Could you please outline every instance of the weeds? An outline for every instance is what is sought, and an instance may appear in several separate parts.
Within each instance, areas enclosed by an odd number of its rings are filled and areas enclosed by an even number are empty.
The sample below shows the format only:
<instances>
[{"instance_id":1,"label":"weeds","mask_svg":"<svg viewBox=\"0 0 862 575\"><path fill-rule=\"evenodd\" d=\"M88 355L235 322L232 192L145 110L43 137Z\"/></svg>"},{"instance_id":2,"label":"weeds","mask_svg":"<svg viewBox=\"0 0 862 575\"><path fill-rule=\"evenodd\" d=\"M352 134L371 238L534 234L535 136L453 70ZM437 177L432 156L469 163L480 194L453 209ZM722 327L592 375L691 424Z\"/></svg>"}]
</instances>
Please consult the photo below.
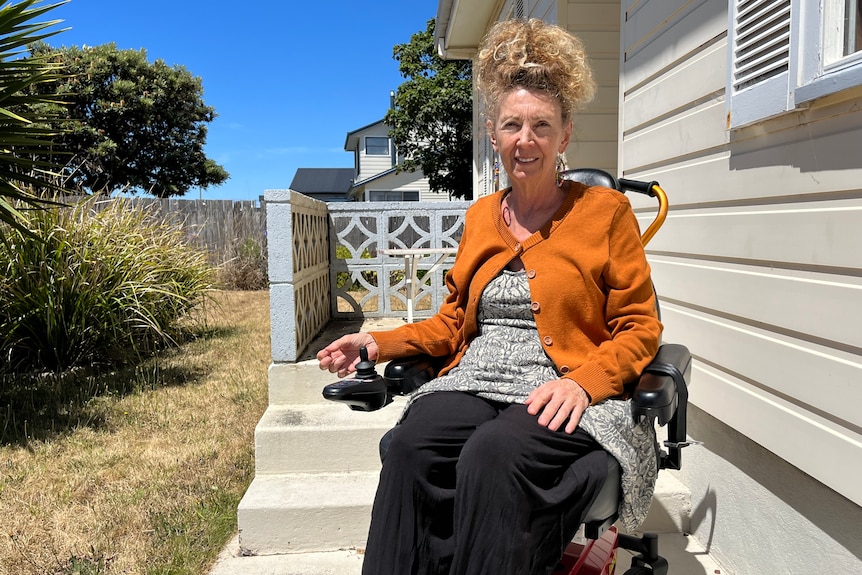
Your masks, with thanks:
<instances>
[{"instance_id":1,"label":"weeds","mask_svg":"<svg viewBox=\"0 0 862 575\"><path fill-rule=\"evenodd\" d=\"M230 258L221 265L218 270L219 283L224 289L245 290L257 290L266 288L268 283L267 257L264 249L258 242L250 237L235 241L231 249Z\"/></svg>"}]
</instances>

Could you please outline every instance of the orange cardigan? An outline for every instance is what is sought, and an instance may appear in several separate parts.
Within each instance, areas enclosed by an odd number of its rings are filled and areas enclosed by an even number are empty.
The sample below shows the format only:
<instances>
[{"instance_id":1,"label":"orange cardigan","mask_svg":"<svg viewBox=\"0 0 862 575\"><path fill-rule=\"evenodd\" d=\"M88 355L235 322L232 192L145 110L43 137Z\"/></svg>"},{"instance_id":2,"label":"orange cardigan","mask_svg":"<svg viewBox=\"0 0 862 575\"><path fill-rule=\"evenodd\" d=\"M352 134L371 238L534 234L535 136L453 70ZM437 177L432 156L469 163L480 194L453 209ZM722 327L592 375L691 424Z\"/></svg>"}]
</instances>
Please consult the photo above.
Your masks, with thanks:
<instances>
[{"instance_id":1,"label":"orange cardigan","mask_svg":"<svg viewBox=\"0 0 862 575\"><path fill-rule=\"evenodd\" d=\"M561 375L574 380L590 394L592 404L624 393L623 385L637 377L657 352L662 328L657 316L649 267L640 241L638 224L627 198L615 190L569 182L569 192L562 206L545 226L521 244L511 235L502 220L500 207L505 191L481 198L467 210L464 229L455 262L445 279L450 292L438 313L429 319L385 332L371 332L379 348L378 362L422 353L448 357L440 374L457 365L473 338L478 334L477 308L484 288L517 256L521 257L529 282L534 316L543 347Z\"/></svg>"}]
</instances>

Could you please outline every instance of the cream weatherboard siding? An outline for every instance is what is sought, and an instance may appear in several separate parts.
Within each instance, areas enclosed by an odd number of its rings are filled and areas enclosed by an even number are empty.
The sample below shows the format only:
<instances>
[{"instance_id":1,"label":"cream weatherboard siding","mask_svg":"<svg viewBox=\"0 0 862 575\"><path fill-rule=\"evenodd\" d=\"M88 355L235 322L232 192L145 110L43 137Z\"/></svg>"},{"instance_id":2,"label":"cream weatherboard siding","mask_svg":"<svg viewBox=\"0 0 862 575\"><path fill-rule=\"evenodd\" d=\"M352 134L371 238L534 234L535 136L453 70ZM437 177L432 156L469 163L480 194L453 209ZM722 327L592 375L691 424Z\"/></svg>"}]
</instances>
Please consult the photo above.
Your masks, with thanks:
<instances>
[{"instance_id":1,"label":"cream weatherboard siding","mask_svg":"<svg viewBox=\"0 0 862 575\"><path fill-rule=\"evenodd\" d=\"M382 123L377 123L362 130L359 135L358 161L359 171L355 181L359 182L386 171L390 169L393 165L391 153L386 155L369 155L366 150L366 139L370 137L376 137L389 138L388 131L388 127Z\"/></svg>"},{"instance_id":2,"label":"cream weatherboard siding","mask_svg":"<svg viewBox=\"0 0 862 575\"><path fill-rule=\"evenodd\" d=\"M728 3L712 0L623 1L622 93L619 152L621 176L659 180L670 196L671 211L664 228L649 246L649 257L663 305L666 340L686 343L696 358L690 391L692 404L846 498L850 510L862 504L862 282L862 92L837 94L804 108L736 130L730 130L726 96L728 49Z\"/></svg>"},{"instance_id":3,"label":"cream weatherboard siding","mask_svg":"<svg viewBox=\"0 0 862 575\"><path fill-rule=\"evenodd\" d=\"M366 196L374 191L419 191L419 201L449 201L449 194L432 193L429 188L427 178L422 177L417 179L417 174L408 172L388 174L370 182L366 186Z\"/></svg>"},{"instance_id":4,"label":"cream weatherboard siding","mask_svg":"<svg viewBox=\"0 0 862 575\"><path fill-rule=\"evenodd\" d=\"M411 192L419 192L419 201L450 201L449 195L430 192L428 180L421 172L405 172L399 173L392 171L393 165L392 153L385 155L367 154L367 138L373 137L389 138L389 129L383 122L379 121L349 133L345 148L354 151L357 175L353 178L355 183L361 183L365 182L363 200L368 201L372 192L379 191L388 192L392 191ZM390 147L394 143L390 139Z\"/></svg>"},{"instance_id":5,"label":"cream weatherboard siding","mask_svg":"<svg viewBox=\"0 0 862 575\"><path fill-rule=\"evenodd\" d=\"M620 42L620 10L617 2L583 1L552 2L560 7L556 23L574 32L584 42L597 84L597 91L594 100L576 116L572 141L567 152L567 159L570 167L590 167L603 169L612 174L617 174L617 148Z\"/></svg>"}]
</instances>

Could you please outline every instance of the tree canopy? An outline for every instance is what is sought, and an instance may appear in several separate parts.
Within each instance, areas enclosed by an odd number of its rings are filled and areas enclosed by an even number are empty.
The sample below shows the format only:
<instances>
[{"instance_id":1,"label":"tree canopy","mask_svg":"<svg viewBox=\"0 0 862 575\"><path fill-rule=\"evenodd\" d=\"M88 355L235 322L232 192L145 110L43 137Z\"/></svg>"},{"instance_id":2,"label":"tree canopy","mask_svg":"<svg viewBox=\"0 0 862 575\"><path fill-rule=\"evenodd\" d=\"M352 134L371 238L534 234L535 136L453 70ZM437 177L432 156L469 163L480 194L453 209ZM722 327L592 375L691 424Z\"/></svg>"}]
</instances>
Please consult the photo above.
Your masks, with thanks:
<instances>
[{"instance_id":1,"label":"tree canopy","mask_svg":"<svg viewBox=\"0 0 862 575\"><path fill-rule=\"evenodd\" d=\"M208 125L216 116L214 109L204 103L202 81L181 66L169 66L161 59L149 63L145 50L119 50L114 43L96 46L54 48L42 42L31 46L33 57L53 62L62 68L62 78L35 86L39 91L58 95L66 103L55 111L61 116L64 132L56 137L49 155L64 154L66 186L83 192L110 193L119 190L140 191L160 197L181 196L194 187L206 187L224 182L229 176L223 167L205 156L204 149Z\"/></svg>"},{"instance_id":2,"label":"tree canopy","mask_svg":"<svg viewBox=\"0 0 862 575\"><path fill-rule=\"evenodd\" d=\"M451 194L455 197L472 199L472 63L468 61L446 61L437 54L434 43L434 19L428 21L426 30L413 35L409 43L395 45L393 56L399 63L399 72L407 79L397 89L394 107L386 114L385 121L403 159L398 168L402 171L413 171L420 168L428 180L432 191Z\"/></svg>"}]
</instances>

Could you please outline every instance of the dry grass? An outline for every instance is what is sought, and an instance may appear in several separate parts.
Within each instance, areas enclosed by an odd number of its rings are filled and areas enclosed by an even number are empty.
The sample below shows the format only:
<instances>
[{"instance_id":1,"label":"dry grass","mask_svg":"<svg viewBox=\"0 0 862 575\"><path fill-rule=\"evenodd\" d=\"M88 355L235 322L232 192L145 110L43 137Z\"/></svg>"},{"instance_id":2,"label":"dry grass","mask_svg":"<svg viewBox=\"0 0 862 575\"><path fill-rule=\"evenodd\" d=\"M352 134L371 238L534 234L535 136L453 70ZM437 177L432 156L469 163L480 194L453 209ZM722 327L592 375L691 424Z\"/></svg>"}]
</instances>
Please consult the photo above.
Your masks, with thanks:
<instances>
[{"instance_id":1,"label":"dry grass","mask_svg":"<svg viewBox=\"0 0 862 575\"><path fill-rule=\"evenodd\" d=\"M135 371L135 385L117 386L131 391L94 398L85 406L89 416L68 427L28 435L0 447L0 575L204 573L235 528L236 507L253 475L253 430L267 404L267 370L270 360L268 292L218 292L219 309L210 308L206 335Z\"/></svg>"},{"instance_id":2,"label":"dry grass","mask_svg":"<svg viewBox=\"0 0 862 575\"><path fill-rule=\"evenodd\" d=\"M431 309L432 300L430 295L426 294L414 301L414 311L426 311ZM390 309L394 311L406 311L406 304L396 295L390 293ZM362 312L378 312L378 302L376 298L371 298L362 305ZM370 292L367 290L350 290L346 293L356 302L360 302ZM343 312L349 312L353 310L353 306L343 297L338 297L338 311ZM402 299L406 297L406 288L401 288L397 290Z\"/></svg>"}]
</instances>

